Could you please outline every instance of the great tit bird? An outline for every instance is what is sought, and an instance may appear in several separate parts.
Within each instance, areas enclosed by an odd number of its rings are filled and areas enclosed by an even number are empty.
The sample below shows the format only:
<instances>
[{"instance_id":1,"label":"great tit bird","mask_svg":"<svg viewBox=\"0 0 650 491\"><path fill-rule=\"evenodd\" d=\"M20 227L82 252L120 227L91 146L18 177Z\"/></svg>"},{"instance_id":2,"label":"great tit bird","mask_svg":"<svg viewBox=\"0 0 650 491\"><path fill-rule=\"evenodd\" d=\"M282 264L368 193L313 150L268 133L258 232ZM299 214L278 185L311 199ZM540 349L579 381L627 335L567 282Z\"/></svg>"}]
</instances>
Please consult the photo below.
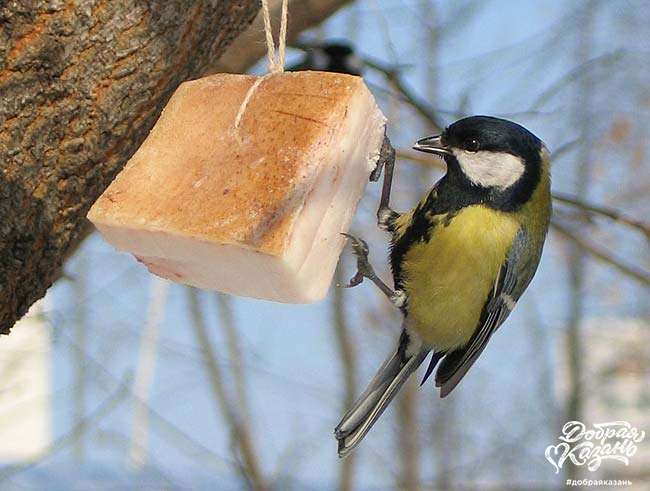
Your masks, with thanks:
<instances>
[{"instance_id":1,"label":"great tit bird","mask_svg":"<svg viewBox=\"0 0 650 491\"><path fill-rule=\"evenodd\" d=\"M428 378L439 363L434 380L442 398L447 396L458 384L484 349L491 337L509 315L536 272L548 228L551 212L549 153L540 139L516 123L488 116L472 116L453 123L442 134L418 140L413 149L440 156L446 162L447 172L411 211L400 214L388 208L394 154L387 139L381 152L385 162L384 185L378 215L378 225L391 234L390 260L395 290L379 280L368 260L368 248L363 240L348 235L357 258L358 271L347 286L355 286L366 278L374 282L403 314L402 332L396 349L382 365L366 390L344 416L335 430L339 456L344 456L356 447L377 420L403 384L432 351L432 357L422 383Z\"/></svg>"},{"instance_id":2,"label":"great tit bird","mask_svg":"<svg viewBox=\"0 0 650 491\"><path fill-rule=\"evenodd\" d=\"M288 68L289 71L312 70L324 71L349 74L354 75L361 75L363 67L363 61L356 55L352 46L343 42L327 42L321 44L300 46L305 52L305 56L298 64Z\"/></svg>"}]
</instances>

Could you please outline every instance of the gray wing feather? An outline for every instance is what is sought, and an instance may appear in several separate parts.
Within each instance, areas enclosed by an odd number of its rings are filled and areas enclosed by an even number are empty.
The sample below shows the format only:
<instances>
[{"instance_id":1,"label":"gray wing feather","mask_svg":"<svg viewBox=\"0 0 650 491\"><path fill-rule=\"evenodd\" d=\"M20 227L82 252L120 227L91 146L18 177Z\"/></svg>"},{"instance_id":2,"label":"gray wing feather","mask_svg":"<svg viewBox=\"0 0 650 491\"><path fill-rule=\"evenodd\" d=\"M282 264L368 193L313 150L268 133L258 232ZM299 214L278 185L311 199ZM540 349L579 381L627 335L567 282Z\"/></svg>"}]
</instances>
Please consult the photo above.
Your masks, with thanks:
<instances>
[{"instance_id":1,"label":"gray wing feather","mask_svg":"<svg viewBox=\"0 0 650 491\"><path fill-rule=\"evenodd\" d=\"M486 302L477 328L467 344L446 355L436 373L436 386L441 387L440 396L444 397L452 391L464 376L482 352L492 335L506 319L511 312L514 306L534 276L542 250L531 246L528 235L522 227L517 234L512 246L496 280L494 288Z\"/></svg>"}]
</instances>

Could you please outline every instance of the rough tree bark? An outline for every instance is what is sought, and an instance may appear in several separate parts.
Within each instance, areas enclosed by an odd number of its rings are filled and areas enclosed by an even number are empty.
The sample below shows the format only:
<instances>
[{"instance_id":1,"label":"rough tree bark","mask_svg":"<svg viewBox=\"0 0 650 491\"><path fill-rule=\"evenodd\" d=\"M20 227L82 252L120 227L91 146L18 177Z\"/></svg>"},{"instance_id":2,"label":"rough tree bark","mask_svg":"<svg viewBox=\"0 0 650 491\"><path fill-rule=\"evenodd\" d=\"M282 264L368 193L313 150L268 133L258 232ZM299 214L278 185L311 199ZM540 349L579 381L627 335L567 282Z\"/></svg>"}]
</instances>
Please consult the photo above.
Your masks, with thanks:
<instances>
[{"instance_id":1,"label":"rough tree bark","mask_svg":"<svg viewBox=\"0 0 650 491\"><path fill-rule=\"evenodd\" d=\"M33 302L42 297L54 278L65 254L83 227L85 215L90 206L141 143L176 86L184 80L199 76L215 68L217 59L226 47L253 19L259 7L258 0L169 0L162 2L139 0L99 0L69 1L22 0L0 3L0 333L7 333Z\"/></svg>"}]
</instances>

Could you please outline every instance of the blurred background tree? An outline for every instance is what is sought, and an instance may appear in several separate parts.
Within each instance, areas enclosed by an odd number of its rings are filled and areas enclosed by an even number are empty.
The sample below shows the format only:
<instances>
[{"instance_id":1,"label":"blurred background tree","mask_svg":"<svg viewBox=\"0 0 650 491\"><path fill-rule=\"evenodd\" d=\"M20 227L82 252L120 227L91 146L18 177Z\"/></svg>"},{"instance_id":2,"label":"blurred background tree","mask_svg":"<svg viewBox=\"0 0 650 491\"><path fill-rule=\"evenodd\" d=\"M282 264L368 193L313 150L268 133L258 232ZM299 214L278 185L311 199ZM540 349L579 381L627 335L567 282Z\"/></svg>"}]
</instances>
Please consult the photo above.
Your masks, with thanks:
<instances>
[{"instance_id":1,"label":"blurred background tree","mask_svg":"<svg viewBox=\"0 0 650 491\"><path fill-rule=\"evenodd\" d=\"M441 401L430 383L418 389L415 377L353 456L340 462L336 457L333 427L392 345L400 318L370 285L347 290L333 288L326 302L307 306L291 306L223 296L174 285L162 286L129 256L116 253L93 233L65 264L65 275L49 293L38 324L49 345L44 413L52 426L40 449L20 458L7 456L0 472L0 487L68 486L79 482L125 487L249 489L558 489L568 477L628 478L638 490L650 483L650 449L646 440L628 467L613 461L595 473L567 464L558 476L544 457L545 446L556 443L563 424L572 419L593 423L623 419L644 430L650 430L650 358L647 350L650 327L649 199L650 73L650 13L644 0L554 2L394 0L359 0L352 2L305 2L301 10L290 10L294 44L304 47L334 40L351 45L362 61L363 74L389 119L389 133L400 157L396 169L395 208L407 210L444 171L436 160L413 154L410 144L467 114L490 114L518 121L541 137L553 152L554 220L540 270L517 309L469 375L450 397ZM353 231L369 240L373 262L379 266L387 255L386 236L373 225L379 187L370 185L356 217ZM261 30L257 24L221 59L221 68L263 72ZM26 401L0 406L3 421L30 421ZM342 283L352 274L353 260L346 250L335 277ZM288 64L302 64L305 51L294 49ZM0 365L5 374L15 362ZM382 277L390 278L386 261Z\"/></svg>"}]
</instances>

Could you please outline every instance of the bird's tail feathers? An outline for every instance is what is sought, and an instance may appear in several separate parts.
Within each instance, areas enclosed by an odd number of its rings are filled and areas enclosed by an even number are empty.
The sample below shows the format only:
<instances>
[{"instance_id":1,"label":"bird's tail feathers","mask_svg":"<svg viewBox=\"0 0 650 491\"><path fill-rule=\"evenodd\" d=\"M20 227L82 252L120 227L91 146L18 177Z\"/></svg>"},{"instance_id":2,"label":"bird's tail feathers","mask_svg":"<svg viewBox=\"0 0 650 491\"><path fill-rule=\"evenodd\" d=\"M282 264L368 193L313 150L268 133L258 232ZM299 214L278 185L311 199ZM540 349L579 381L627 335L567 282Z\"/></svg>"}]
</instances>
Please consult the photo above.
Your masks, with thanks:
<instances>
[{"instance_id":1,"label":"bird's tail feathers","mask_svg":"<svg viewBox=\"0 0 650 491\"><path fill-rule=\"evenodd\" d=\"M424 360L430 350L417 339L415 339L404 330L398 346L395 351L382 365L364 392L357 400L351 409L345 414L335 430L335 435L338 441L338 451L339 457L343 457L350 453L360 442L378 419L395 396L408 377L415 371Z\"/></svg>"}]
</instances>

